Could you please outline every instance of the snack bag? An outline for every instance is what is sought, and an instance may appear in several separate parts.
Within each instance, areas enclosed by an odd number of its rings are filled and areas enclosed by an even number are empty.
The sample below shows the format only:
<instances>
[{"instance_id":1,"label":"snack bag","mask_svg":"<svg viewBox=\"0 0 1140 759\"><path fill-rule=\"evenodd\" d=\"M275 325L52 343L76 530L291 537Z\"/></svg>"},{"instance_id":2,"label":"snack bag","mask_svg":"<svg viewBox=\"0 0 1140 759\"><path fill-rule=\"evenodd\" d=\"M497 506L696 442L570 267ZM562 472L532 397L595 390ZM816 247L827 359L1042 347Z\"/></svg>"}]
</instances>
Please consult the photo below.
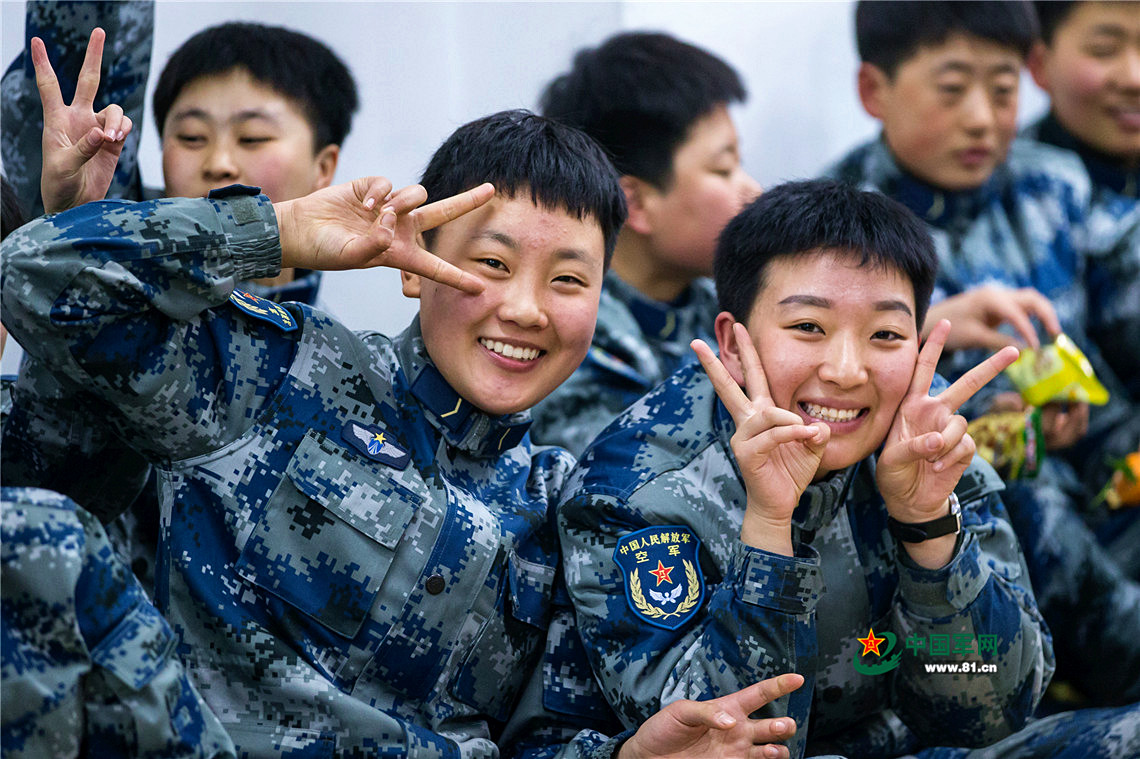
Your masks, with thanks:
<instances>
[{"instance_id":1,"label":"snack bag","mask_svg":"<svg viewBox=\"0 0 1140 759\"><path fill-rule=\"evenodd\" d=\"M989 463L1005 479L1032 478L1037 476L1045 453L1040 410L1033 408L1028 411L1001 412L984 415L970 422L967 431L975 442L978 454Z\"/></svg>"},{"instance_id":2,"label":"snack bag","mask_svg":"<svg viewBox=\"0 0 1140 759\"><path fill-rule=\"evenodd\" d=\"M1096 405L1104 405L1108 401L1109 393L1096 377L1092 367L1086 356L1065 334L1058 336L1054 342L1039 349L1023 349L1018 359L1005 370L1027 403L1033 406L1040 406L1050 402L1084 402Z\"/></svg>"}]
</instances>

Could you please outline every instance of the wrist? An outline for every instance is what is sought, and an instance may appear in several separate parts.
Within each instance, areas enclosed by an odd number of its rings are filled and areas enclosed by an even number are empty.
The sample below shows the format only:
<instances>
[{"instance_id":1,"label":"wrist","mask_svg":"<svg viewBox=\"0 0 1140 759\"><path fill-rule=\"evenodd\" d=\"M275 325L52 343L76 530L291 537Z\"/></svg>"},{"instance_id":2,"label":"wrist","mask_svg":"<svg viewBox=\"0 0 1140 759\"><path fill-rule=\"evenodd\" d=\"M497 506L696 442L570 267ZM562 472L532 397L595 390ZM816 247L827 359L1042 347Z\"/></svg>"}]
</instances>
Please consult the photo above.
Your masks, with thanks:
<instances>
[{"instance_id":1,"label":"wrist","mask_svg":"<svg viewBox=\"0 0 1140 759\"><path fill-rule=\"evenodd\" d=\"M293 252L296 248L296 234L293 210L291 201L272 203L277 222L279 245L281 252L281 269L293 268L298 265L293 261Z\"/></svg>"},{"instance_id":2,"label":"wrist","mask_svg":"<svg viewBox=\"0 0 1140 759\"><path fill-rule=\"evenodd\" d=\"M786 556L794 556L790 518L773 518L760 512L749 503L745 513L740 532L740 539L745 545L769 552Z\"/></svg>"}]
</instances>

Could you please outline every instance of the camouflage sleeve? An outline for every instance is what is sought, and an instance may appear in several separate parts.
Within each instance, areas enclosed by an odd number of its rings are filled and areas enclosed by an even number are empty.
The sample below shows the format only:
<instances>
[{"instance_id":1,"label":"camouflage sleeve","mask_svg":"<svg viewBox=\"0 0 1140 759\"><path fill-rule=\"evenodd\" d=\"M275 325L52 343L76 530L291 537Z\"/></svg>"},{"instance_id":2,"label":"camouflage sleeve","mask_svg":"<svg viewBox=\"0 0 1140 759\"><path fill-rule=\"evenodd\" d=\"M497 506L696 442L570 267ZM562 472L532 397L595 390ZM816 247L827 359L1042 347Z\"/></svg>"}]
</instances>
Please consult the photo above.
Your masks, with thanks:
<instances>
[{"instance_id":1,"label":"camouflage sleeve","mask_svg":"<svg viewBox=\"0 0 1140 759\"><path fill-rule=\"evenodd\" d=\"M664 475L639 489L628 499L596 493L574 495L558 509L567 583L589 659L607 697L625 726L635 726L672 701L682 699L707 700L732 693L755 682L787 672L801 672L808 677L803 688L763 708L764 717L792 716L800 728L789 743L793 757L803 749L810 709L815 649L815 606L823 586L818 554L808 546L796 557L781 556L745 546L737 540L726 551L731 560L720 578L703 578L695 548L695 536L681 515L702 513L700 490L687 487L676 476ZM681 551L670 561L684 594L675 607L654 600L651 575L644 581L638 571L619 564L620 547L644 534L654 538L659 529L692 552ZM642 560L636 549L628 555L632 562ZM657 553L646 566L657 566ZM714 510L711 498L702 505Z\"/></svg>"},{"instance_id":2,"label":"camouflage sleeve","mask_svg":"<svg viewBox=\"0 0 1140 759\"><path fill-rule=\"evenodd\" d=\"M27 0L25 22L25 49L7 69L0 84L0 119L4 124L0 147L5 174L31 218L44 214L40 189L43 119L29 44L34 35L42 39L59 81L64 102L71 102L92 29L99 25L106 33L100 87L93 106L96 112L115 102L135 124L124 145L107 197L139 200L143 197L137 150L143 129L146 82L150 66L154 21L154 0L96 1L62 3L46 0Z\"/></svg>"},{"instance_id":3,"label":"camouflage sleeve","mask_svg":"<svg viewBox=\"0 0 1140 759\"><path fill-rule=\"evenodd\" d=\"M593 675L580 638L576 630L573 611L565 600L552 615L541 665L534 671L515 711L504 730L500 743L506 756L522 759L608 759L616 755L624 741L633 731L622 732L622 726L608 706Z\"/></svg>"},{"instance_id":4,"label":"camouflage sleeve","mask_svg":"<svg viewBox=\"0 0 1140 759\"><path fill-rule=\"evenodd\" d=\"M1140 204L1135 199L1102 191L1094 198L1089 212L1090 246L1094 251L1086 276L1089 310L1088 333L1101 351L1104 360L1127 388L1134 400L1140 398L1140 220Z\"/></svg>"},{"instance_id":5,"label":"camouflage sleeve","mask_svg":"<svg viewBox=\"0 0 1140 759\"><path fill-rule=\"evenodd\" d=\"M1040 700L1054 670L1052 642L1034 598L1024 557L997 493L1001 483L988 467L976 466L967 471L957 489L962 505L962 534L956 554L948 565L935 571L921 568L898 546L899 587L891 621L900 647L915 655L902 655L899 666L892 674L892 702L899 717L927 745L985 745L1006 736L1024 726ZM950 652L979 669L964 678L928 672L928 665L946 662ZM939 657L936 646L944 648Z\"/></svg>"},{"instance_id":6,"label":"camouflage sleeve","mask_svg":"<svg viewBox=\"0 0 1140 759\"><path fill-rule=\"evenodd\" d=\"M3 676L3 753L8 757L78 755L80 746L90 755L193 757L234 756L234 745L194 688L175 653L175 635L124 564L117 557L97 519L63 497L45 490L3 489Z\"/></svg>"},{"instance_id":7,"label":"camouflage sleeve","mask_svg":"<svg viewBox=\"0 0 1140 759\"><path fill-rule=\"evenodd\" d=\"M239 308L215 308L229 301L236 280L274 275L279 270L281 255L272 205L266 197L243 194L232 188L205 199L169 199L138 203L102 201L43 218L22 227L3 242L3 322L30 354L114 407L126 442L154 458L179 459L215 449L239 436L267 401L267 388L289 368L298 324L283 307L259 317ZM277 324L268 316L284 314Z\"/></svg>"}]
</instances>

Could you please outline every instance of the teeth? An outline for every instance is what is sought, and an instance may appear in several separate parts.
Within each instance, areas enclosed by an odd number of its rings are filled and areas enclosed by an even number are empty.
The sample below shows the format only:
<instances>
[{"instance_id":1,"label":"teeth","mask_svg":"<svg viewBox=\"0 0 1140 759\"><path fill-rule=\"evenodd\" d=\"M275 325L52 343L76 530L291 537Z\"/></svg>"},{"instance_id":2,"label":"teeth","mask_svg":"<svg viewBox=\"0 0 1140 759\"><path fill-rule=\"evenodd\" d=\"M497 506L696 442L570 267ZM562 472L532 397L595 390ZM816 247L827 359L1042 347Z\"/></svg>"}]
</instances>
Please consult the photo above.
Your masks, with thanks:
<instances>
[{"instance_id":1,"label":"teeth","mask_svg":"<svg viewBox=\"0 0 1140 759\"><path fill-rule=\"evenodd\" d=\"M541 351L533 348L525 348L498 341L494 341L487 339L480 339L481 345L494 352L509 358L526 361L530 361L536 359L539 355Z\"/></svg>"},{"instance_id":2,"label":"teeth","mask_svg":"<svg viewBox=\"0 0 1140 759\"><path fill-rule=\"evenodd\" d=\"M837 409L820 406L812 403L803 403L804 410L811 416L825 421L838 423L841 422L851 421L859 415L861 409Z\"/></svg>"}]
</instances>

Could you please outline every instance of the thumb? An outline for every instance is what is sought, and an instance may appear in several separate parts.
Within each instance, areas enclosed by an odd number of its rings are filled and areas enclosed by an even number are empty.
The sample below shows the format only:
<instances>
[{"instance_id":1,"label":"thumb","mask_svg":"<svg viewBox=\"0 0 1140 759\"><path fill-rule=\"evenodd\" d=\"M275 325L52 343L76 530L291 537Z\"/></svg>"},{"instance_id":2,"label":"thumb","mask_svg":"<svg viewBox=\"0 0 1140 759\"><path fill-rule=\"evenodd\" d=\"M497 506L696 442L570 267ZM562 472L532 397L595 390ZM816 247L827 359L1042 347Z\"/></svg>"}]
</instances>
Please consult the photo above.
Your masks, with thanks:
<instances>
[{"instance_id":1,"label":"thumb","mask_svg":"<svg viewBox=\"0 0 1140 759\"><path fill-rule=\"evenodd\" d=\"M91 159L99 152L104 140L104 132L98 127L92 127L76 145L76 150L83 159L78 163L81 165Z\"/></svg>"},{"instance_id":2,"label":"thumb","mask_svg":"<svg viewBox=\"0 0 1140 759\"><path fill-rule=\"evenodd\" d=\"M679 723L688 727L702 727L710 729L727 729L732 727L737 723L737 719L724 710L716 701L701 701L681 700L670 705L675 709L674 717Z\"/></svg>"}]
</instances>

